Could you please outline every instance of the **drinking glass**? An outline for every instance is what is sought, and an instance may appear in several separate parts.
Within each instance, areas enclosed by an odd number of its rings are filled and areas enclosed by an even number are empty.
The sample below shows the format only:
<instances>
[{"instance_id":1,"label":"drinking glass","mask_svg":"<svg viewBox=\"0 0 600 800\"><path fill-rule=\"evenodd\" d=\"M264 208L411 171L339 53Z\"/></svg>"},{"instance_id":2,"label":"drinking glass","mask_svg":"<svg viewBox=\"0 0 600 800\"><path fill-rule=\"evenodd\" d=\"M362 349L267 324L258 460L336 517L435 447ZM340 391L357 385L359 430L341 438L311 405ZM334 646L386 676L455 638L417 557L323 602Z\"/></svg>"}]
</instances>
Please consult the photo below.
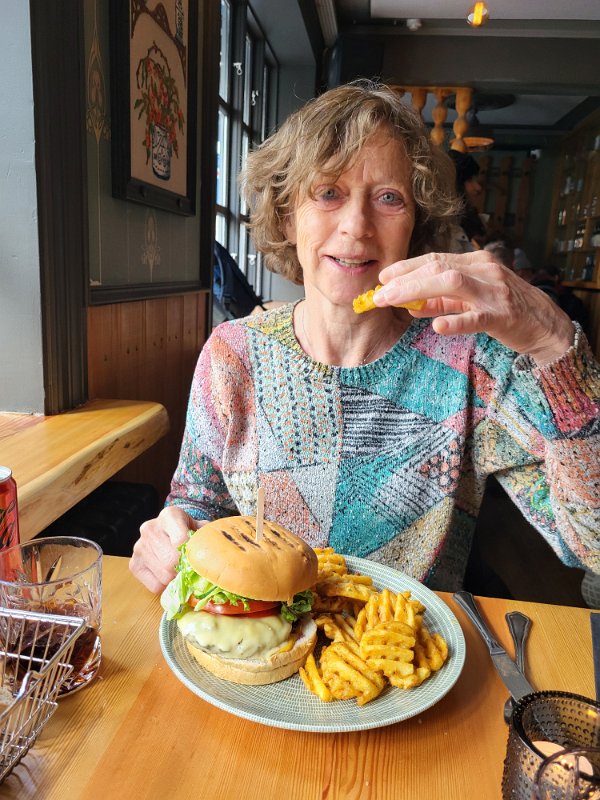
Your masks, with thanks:
<instances>
[{"instance_id":1,"label":"drinking glass","mask_svg":"<svg viewBox=\"0 0 600 800\"><path fill-rule=\"evenodd\" d=\"M97 544L84 538L72 537L51 537L32 540L0 551L0 606L9 609L17 609L83 618L86 622L85 629L75 642L70 662L73 668L70 675L61 686L59 697L69 694L87 685L97 673L101 659L101 646L99 632L101 623L102 577L102 550ZM60 641L42 641L43 657L48 658L59 648ZM27 649L27 631L25 638L13 644L21 653Z\"/></svg>"},{"instance_id":2,"label":"drinking glass","mask_svg":"<svg viewBox=\"0 0 600 800\"><path fill-rule=\"evenodd\" d=\"M502 784L502 797L506 800L537 800L536 777L546 757L555 754L556 749L584 749L593 752L595 748L600 748L600 704L589 698L561 691L534 692L524 697L516 704L510 725ZM546 798L572 800L569 794L561 794L558 788L556 795L546 794ZM595 766L599 763L595 755L592 762ZM552 775L549 765L547 777Z\"/></svg>"},{"instance_id":3,"label":"drinking glass","mask_svg":"<svg viewBox=\"0 0 600 800\"><path fill-rule=\"evenodd\" d=\"M535 779L535 800L600 800L600 748L567 748L561 749L545 758L538 769Z\"/></svg>"}]
</instances>

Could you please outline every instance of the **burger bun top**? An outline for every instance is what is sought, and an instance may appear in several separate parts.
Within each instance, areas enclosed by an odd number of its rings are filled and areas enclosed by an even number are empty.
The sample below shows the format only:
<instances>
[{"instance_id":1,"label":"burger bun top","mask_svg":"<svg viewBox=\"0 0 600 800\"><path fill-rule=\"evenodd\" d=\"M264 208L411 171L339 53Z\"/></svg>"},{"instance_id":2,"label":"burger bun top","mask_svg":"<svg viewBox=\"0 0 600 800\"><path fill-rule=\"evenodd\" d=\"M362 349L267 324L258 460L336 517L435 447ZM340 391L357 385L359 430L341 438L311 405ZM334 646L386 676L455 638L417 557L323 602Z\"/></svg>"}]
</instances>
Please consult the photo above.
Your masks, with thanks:
<instances>
[{"instance_id":1,"label":"burger bun top","mask_svg":"<svg viewBox=\"0 0 600 800\"><path fill-rule=\"evenodd\" d=\"M192 535L185 547L189 563L196 572L226 591L253 599L267 601L290 601L295 594L310 588L317 580L318 561L315 552L306 542L277 523L264 520L261 539L256 541L256 519L252 516L233 516L212 521L203 526Z\"/></svg>"}]
</instances>

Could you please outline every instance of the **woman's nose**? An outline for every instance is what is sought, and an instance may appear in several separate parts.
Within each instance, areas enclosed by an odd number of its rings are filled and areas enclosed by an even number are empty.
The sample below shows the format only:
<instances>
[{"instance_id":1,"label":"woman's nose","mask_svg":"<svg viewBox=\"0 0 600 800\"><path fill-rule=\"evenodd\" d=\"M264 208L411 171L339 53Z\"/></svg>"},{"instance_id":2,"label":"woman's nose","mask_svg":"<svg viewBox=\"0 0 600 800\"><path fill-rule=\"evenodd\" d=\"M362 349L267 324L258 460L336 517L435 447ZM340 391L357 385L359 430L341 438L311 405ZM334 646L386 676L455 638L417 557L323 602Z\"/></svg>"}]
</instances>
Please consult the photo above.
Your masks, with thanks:
<instances>
[{"instance_id":1,"label":"woman's nose","mask_svg":"<svg viewBox=\"0 0 600 800\"><path fill-rule=\"evenodd\" d=\"M373 231L373 222L368 201L361 198L355 198L347 201L344 205L340 212L339 228L340 232L358 239L367 236L371 236Z\"/></svg>"}]
</instances>

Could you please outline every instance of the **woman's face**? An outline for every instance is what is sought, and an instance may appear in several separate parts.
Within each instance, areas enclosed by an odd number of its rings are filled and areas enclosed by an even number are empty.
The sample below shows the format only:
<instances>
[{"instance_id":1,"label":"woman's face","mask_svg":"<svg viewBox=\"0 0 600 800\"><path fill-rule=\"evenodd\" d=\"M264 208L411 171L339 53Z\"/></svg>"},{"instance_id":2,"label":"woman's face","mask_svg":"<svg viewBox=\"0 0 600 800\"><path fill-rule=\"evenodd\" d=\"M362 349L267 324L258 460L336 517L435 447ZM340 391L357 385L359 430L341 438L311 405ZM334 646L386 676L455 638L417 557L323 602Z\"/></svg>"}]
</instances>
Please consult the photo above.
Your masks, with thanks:
<instances>
[{"instance_id":1,"label":"woman's face","mask_svg":"<svg viewBox=\"0 0 600 800\"><path fill-rule=\"evenodd\" d=\"M287 225L287 238L296 244L298 258L302 269L306 296L319 295L335 305L349 305L356 295L375 286L380 271L386 266L407 257L415 216L415 208L410 179L410 163L401 144L382 131L371 138L348 169L336 180L319 175L312 187L312 196L300 199Z\"/></svg>"}]
</instances>

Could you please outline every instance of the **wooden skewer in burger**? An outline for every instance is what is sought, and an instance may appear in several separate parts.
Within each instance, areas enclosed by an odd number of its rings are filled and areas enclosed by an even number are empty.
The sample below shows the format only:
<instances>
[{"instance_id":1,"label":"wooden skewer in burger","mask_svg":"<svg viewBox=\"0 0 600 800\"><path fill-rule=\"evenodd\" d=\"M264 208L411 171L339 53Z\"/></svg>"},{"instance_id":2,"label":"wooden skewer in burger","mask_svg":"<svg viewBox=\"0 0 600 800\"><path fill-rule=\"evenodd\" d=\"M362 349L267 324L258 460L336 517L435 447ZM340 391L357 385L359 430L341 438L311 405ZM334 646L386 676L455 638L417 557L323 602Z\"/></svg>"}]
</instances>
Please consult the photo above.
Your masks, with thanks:
<instances>
[{"instance_id":1,"label":"wooden skewer in burger","mask_svg":"<svg viewBox=\"0 0 600 800\"><path fill-rule=\"evenodd\" d=\"M174 619L191 655L205 668L220 678L242 684L257 685L273 683L284 679L297 672L316 645L317 628L310 614L313 598L310 588L316 583L318 566L316 554L304 541L279 525L262 518L263 500L259 489L257 517L235 516L212 521L194 532L180 549L181 555L176 576L160 597L168 619Z\"/></svg>"}]
</instances>

